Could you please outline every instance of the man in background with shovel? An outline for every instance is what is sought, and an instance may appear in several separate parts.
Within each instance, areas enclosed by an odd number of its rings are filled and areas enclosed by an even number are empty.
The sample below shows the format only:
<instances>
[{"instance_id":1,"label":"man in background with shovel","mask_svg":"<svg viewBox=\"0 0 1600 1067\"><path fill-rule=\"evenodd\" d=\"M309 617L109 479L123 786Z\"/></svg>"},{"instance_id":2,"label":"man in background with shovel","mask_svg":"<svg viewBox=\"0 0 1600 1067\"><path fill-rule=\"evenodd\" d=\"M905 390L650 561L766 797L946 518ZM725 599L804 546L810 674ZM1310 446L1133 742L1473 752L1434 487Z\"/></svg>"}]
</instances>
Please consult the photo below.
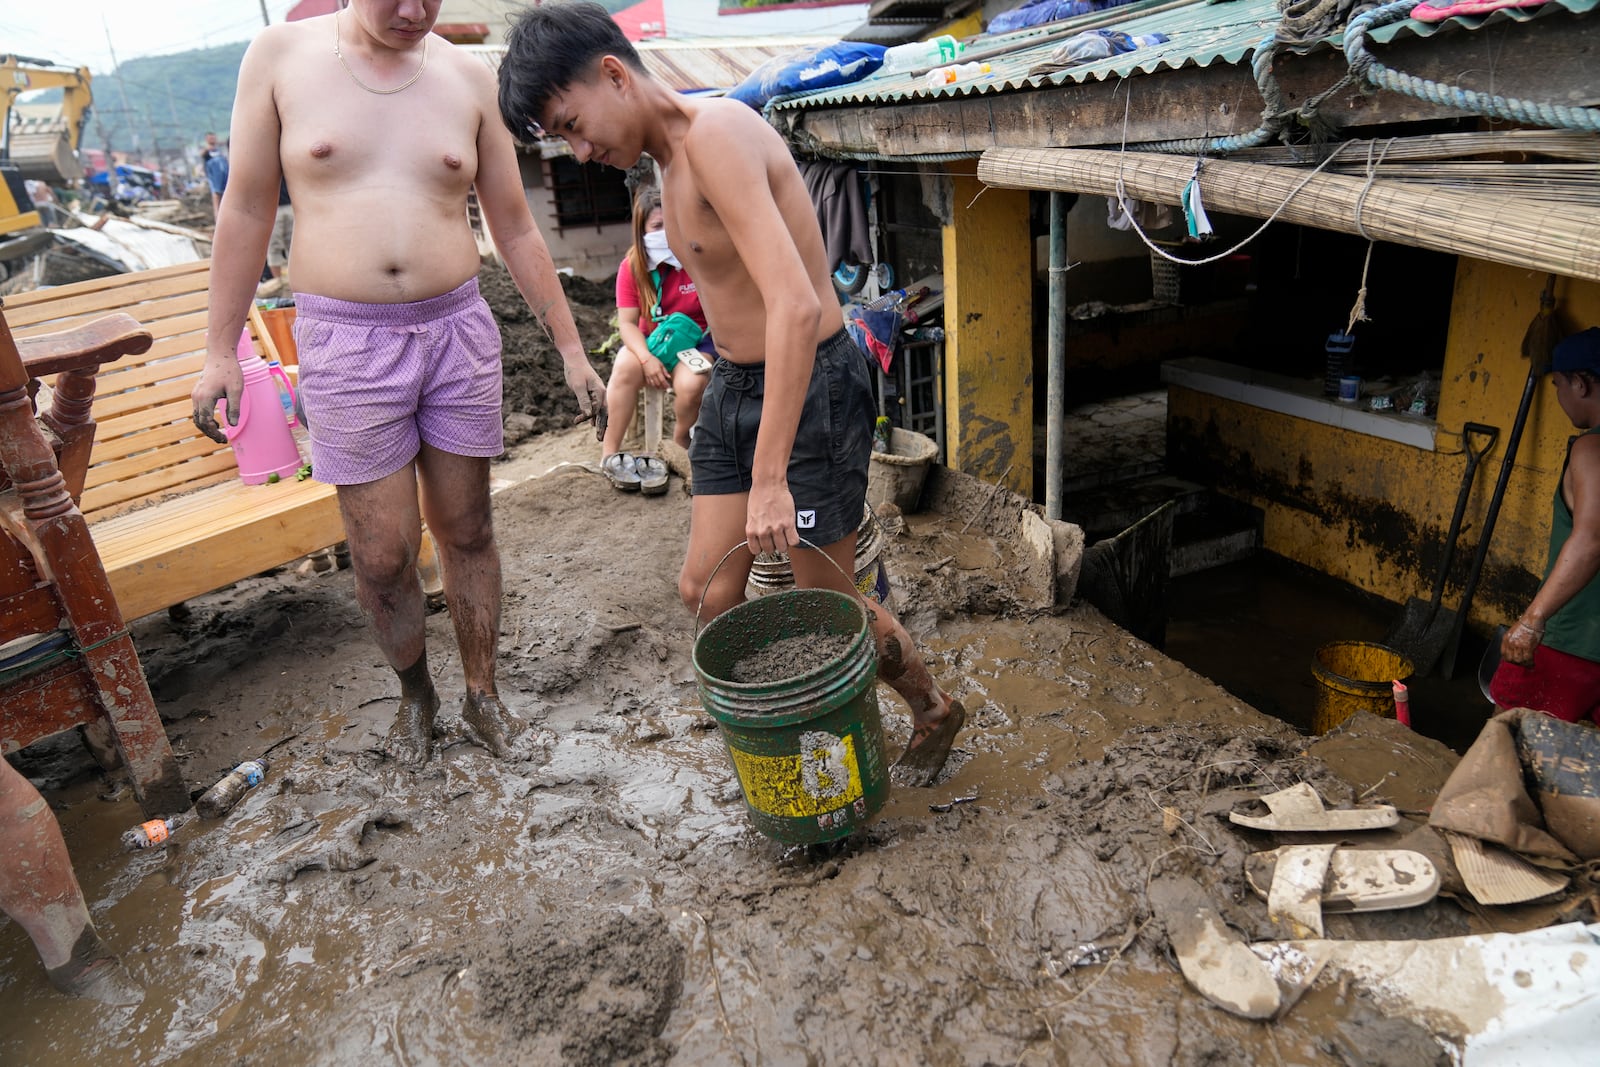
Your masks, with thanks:
<instances>
[{"instance_id":1,"label":"man in background with shovel","mask_svg":"<svg viewBox=\"0 0 1600 1067\"><path fill-rule=\"evenodd\" d=\"M1544 582L1524 613L1502 637L1501 663L1490 684L1490 696L1500 708L1526 707L1547 712L1566 721L1600 720L1600 327L1591 327L1564 340L1554 348L1551 379L1561 408L1581 434L1572 440L1554 498L1549 561Z\"/></svg>"}]
</instances>

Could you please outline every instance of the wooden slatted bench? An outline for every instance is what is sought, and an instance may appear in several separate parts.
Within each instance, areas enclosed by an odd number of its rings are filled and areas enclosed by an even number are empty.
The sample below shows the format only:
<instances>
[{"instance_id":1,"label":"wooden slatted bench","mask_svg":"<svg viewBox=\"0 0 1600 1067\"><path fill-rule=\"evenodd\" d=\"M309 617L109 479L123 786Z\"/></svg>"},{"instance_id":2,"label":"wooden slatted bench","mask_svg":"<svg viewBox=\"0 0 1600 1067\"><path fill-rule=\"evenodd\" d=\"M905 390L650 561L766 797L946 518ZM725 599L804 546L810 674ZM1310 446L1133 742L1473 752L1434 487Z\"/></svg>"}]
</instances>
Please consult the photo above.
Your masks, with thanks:
<instances>
[{"instance_id":1,"label":"wooden slatted bench","mask_svg":"<svg viewBox=\"0 0 1600 1067\"><path fill-rule=\"evenodd\" d=\"M345 538L333 487L311 479L247 487L239 479L232 449L205 438L193 425L190 393L203 365L210 260L93 280L6 298L4 312L18 338L71 328L110 312L127 312L155 337L150 350L106 365L100 370L91 414L97 425L80 504L124 619L132 620L336 544ZM258 350L272 351L270 339L257 338Z\"/></svg>"}]
</instances>

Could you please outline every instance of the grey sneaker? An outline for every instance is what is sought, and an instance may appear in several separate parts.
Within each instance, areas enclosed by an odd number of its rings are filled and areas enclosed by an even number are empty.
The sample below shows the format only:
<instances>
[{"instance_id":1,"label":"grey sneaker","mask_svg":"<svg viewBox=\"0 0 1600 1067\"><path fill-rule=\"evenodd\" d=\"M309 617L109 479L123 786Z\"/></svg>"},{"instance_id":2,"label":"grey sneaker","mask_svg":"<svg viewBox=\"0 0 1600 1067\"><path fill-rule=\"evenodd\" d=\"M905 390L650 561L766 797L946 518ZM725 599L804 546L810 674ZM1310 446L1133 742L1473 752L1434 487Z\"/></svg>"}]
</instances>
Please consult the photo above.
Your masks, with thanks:
<instances>
[{"instance_id":1,"label":"grey sneaker","mask_svg":"<svg viewBox=\"0 0 1600 1067\"><path fill-rule=\"evenodd\" d=\"M614 488L620 491L630 492L639 491L641 487L641 478L636 468L636 460L629 454L620 452L604 457L601 463L601 469Z\"/></svg>"}]
</instances>

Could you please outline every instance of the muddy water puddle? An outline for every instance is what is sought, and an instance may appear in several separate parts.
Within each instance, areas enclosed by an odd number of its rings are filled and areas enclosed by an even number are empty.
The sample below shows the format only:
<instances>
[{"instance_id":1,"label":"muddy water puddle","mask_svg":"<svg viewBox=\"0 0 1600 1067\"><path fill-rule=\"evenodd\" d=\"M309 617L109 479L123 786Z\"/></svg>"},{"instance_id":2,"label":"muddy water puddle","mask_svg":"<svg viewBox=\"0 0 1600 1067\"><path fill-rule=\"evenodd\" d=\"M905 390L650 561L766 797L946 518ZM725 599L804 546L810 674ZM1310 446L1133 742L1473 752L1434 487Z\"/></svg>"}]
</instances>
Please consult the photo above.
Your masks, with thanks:
<instances>
[{"instance_id":1,"label":"muddy water puddle","mask_svg":"<svg viewBox=\"0 0 1600 1067\"><path fill-rule=\"evenodd\" d=\"M1207 899L1248 936L1265 936L1265 908L1241 886L1245 854L1270 844L1228 830L1226 808L1270 784L1310 778L1334 801L1401 768L1409 789L1424 790L1444 758L1391 736L1344 753L1346 785L1296 735L1085 610L1032 620L958 615L915 628L940 681L966 702L970 719L944 776L929 790L897 789L868 831L829 848L785 849L753 832L720 736L697 707L687 661L693 637L676 603L671 559L630 574L631 522L677 522L576 476L512 489L496 498L508 586L507 632L521 635L501 664L506 699L538 720L503 761L449 740L421 772L400 771L372 751L386 726L388 679L362 632L318 631L320 608L185 704L172 729L194 782L280 741L270 775L224 820L187 827L166 851L127 857L116 837L140 818L131 800L99 801L90 783L53 796L97 923L149 992L142 1007L121 1012L56 997L17 927L0 925L0 1064L280 1062L284 1064L864 1064L1334 1062L1334 1038L1362 1030L1374 1009L1352 993L1269 1027L1229 1018L1191 994L1172 965L1161 916L1177 902ZM944 604L917 600L929 581L960 598L961 560L924 570L952 552L950 531L913 528L891 545L891 573L928 576L897 589L912 618L937 619ZM878 689L891 757L910 732L904 705ZM461 687L459 669L442 652L434 662L447 705ZM448 619L429 618L431 646L448 649ZM993 570L981 570L971 601L992 599ZM1335 936L1382 929L1346 916ZM587 569L595 557L620 561L602 580ZM617 511L617 523L578 521L604 507ZM555 618L542 605L584 601ZM1440 904L1434 926L1454 921Z\"/></svg>"}]
</instances>

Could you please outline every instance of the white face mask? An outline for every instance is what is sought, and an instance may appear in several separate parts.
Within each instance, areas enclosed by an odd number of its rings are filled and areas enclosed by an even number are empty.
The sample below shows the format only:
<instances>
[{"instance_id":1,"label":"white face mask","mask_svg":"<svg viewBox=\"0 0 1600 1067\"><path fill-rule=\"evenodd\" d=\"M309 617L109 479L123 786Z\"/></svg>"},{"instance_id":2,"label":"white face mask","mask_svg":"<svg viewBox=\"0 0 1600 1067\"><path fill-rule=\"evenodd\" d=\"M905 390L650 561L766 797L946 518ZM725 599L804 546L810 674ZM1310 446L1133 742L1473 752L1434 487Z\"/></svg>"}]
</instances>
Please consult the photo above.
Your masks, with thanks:
<instances>
[{"instance_id":1,"label":"white face mask","mask_svg":"<svg viewBox=\"0 0 1600 1067\"><path fill-rule=\"evenodd\" d=\"M675 267L681 267L681 264L670 248L664 230L645 232L642 238L647 261L647 269L654 269L664 261Z\"/></svg>"}]
</instances>

